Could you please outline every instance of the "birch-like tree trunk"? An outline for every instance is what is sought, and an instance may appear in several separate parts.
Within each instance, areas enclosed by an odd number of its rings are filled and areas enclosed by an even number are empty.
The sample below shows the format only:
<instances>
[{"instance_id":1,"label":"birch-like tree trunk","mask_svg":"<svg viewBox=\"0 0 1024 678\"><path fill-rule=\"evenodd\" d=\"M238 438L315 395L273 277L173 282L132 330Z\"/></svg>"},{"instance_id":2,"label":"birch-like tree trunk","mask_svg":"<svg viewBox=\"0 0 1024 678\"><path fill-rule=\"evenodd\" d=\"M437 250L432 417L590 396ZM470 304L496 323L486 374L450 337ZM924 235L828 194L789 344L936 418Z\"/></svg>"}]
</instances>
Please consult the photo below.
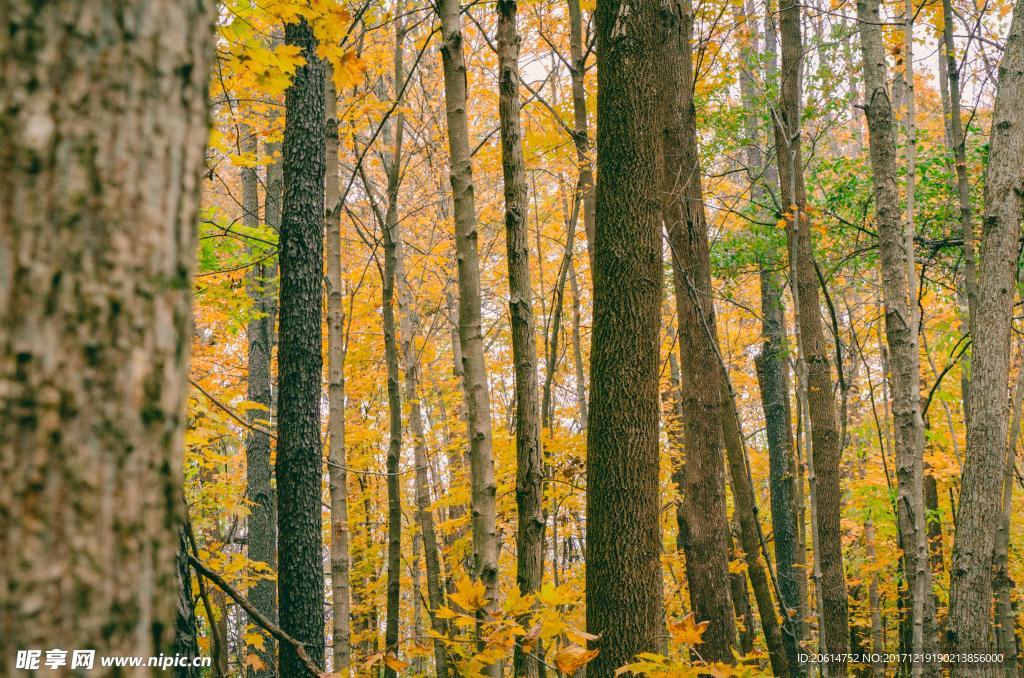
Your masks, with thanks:
<instances>
[{"instance_id":1,"label":"birch-like tree trunk","mask_svg":"<svg viewBox=\"0 0 1024 678\"><path fill-rule=\"evenodd\" d=\"M324 576L322 545L322 450L320 427L322 348L323 259L325 204L325 126L324 65L316 54L317 45L311 26L304 20L285 27L285 44L298 47L306 61L298 68L286 93L286 116L283 152L284 192L279 254L280 268L278 440L275 474L278 493L278 583L281 629L305 644L310 658L322 667L325 653ZM282 678L306 677L309 672L290 644L279 643L279 668Z\"/></svg>"},{"instance_id":2,"label":"birch-like tree trunk","mask_svg":"<svg viewBox=\"0 0 1024 678\"><path fill-rule=\"evenodd\" d=\"M520 39L517 28L517 0L498 0L497 42L499 65L499 114L505 206L506 242L510 296L509 301L512 335L512 356L515 373L516 494L517 512L516 549L517 562L516 579L520 593L524 596L538 592L542 583L544 538L543 497L543 472L538 395L537 363L529 255L527 189L520 117L519 76L518 64ZM540 662L516 644L514 660L515 676L539 676Z\"/></svg>"},{"instance_id":3,"label":"birch-like tree trunk","mask_svg":"<svg viewBox=\"0 0 1024 678\"><path fill-rule=\"evenodd\" d=\"M594 314L591 356L590 419L587 462L586 615L588 632L601 635L593 644L600 652L587 668L588 676L609 676L640 652L660 650L664 634L659 493L659 357L662 286L661 214L660 210L662 129L658 119L658 60L660 56L659 3L652 1L598 0L596 9L597 51L602 57L598 75L596 224L594 246Z\"/></svg>"},{"instance_id":4,"label":"birch-like tree trunk","mask_svg":"<svg viewBox=\"0 0 1024 678\"><path fill-rule=\"evenodd\" d=\"M1012 308L1014 301L1024 177L1024 116L1024 3L1016 2L999 73L989 150L978 283L978 301L973 348L973 370L968 410L967 441L951 573L951 587L946 641L950 652L984 652L989 646L992 600L992 560L999 521L992 519L1001 513L1001 492L1008 426L1006 411L1008 387ZM966 664L954 667L955 676L989 676L992 667Z\"/></svg>"},{"instance_id":5,"label":"birch-like tree trunk","mask_svg":"<svg viewBox=\"0 0 1024 678\"><path fill-rule=\"evenodd\" d=\"M494 473L489 385L487 378L481 317L481 288L478 243L479 236L474 194L467 111L467 79L459 0L441 0L438 6L442 37L442 61L450 159L450 177L453 197L458 283L459 342L465 383L467 428L470 445L470 473L474 576L484 584L489 611L495 609L498 593L498 542L496 524L496 483ZM500 675L500 662L487 667L488 675Z\"/></svg>"},{"instance_id":6,"label":"birch-like tree trunk","mask_svg":"<svg viewBox=\"0 0 1024 678\"><path fill-rule=\"evenodd\" d=\"M10 0L3 7L5 27L0 38L0 319L0 514L4 526L0 540L0 654L5 669L14 669L16 651L32 648L96 648L99 654L152 655L171 651L179 589L176 562L182 516L182 448L192 314L191 307L196 215L207 130L207 80L213 55L214 3L95 2Z\"/></svg>"},{"instance_id":7,"label":"birch-like tree trunk","mask_svg":"<svg viewBox=\"0 0 1024 678\"><path fill-rule=\"evenodd\" d=\"M351 674L351 595L350 584L351 570L348 507L347 460L345 434L345 362L346 356L341 231L340 180L339 171L339 122L337 118L337 94L333 79L333 70L329 65L325 71L326 139L326 279L328 390L328 471L331 541L330 558L332 618L332 671L344 676Z\"/></svg>"}]
</instances>

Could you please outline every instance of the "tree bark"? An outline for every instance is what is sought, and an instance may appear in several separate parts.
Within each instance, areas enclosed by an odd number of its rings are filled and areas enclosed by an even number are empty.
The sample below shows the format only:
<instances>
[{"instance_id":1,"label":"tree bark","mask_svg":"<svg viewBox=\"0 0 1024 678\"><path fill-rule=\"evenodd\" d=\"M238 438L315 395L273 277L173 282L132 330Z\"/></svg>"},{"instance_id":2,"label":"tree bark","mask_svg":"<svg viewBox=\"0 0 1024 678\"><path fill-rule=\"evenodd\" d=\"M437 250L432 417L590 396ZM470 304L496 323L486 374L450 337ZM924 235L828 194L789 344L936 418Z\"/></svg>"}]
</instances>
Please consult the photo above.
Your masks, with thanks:
<instances>
[{"instance_id":1,"label":"tree bark","mask_svg":"<svg viewBox=\"0 0 1024 678\"><path fill-rule=\"evenodd\" d=\"M797 328L798 362L810 426L811 448L808 455L812 510L812 528L815 532L815 556L820 576L816 581L821 610L822 651L835 654L845 654L849 644L847 597L842 551L840 463L842 447L837 424L829 355L820 314L820 288L815 270L803 175L800 115L803 48L800 5L794 0L780 0L781 80L779 107L773 113L781 195L788 215L787 236ZM846 676L846 665L842 662L828 665L829 675Z\"/></svg>"},{"instance_id":2,"label":"tree bark","mask_svg":"<svg viewBox=\"0 0 1024 678\"><path fill-rule=\"evenodd\" d=\"M581 333L581 292L572 258L569 262L569 280L573 296L572 307L572 327L571 334L578 409L578 421L579 431L585 434L588 428L589 416L586 389Z\"/></svg>"},{"instance_id":3,"label":"tree bark","mask_svg":"<svg viewBox=\"0 0 1024 678\"><path fill-rule=\"evenodd\" d=\"M991 570L999 513L1008 424L1005 410L1007 401L1012 307L1014 301L1024 175L1024 165L1019 161L1024 153L1024 2L1015 5L1000 69L991 131L979 267L976 327L985 329L974 336L972 381L968 411L967 440L952 565L947 640L949 652L985 652L989 645L989 630L991 626L992 581ZM989 676L990 667L978 665L959 665L954 670L954 676Z\"/></svg>"},{"instance_id":4,"label":"tree bark","mask_svg":"<svg viewBox=\"0 0 1024 678\"><path fill-rule=\"evenodd\" d=\"M567 0L569 27L570 55L571 65L570 70L574 123L573 139L579 169L577 188L583 203L583 220L587 243L588 258L591 272L594 267L594 245L596 214L595 189L592 150L588 127L588 118L585 83L586 63L583 40L583 21L580 0Z\"/></svg>"},{"instance_id":5,"label":"tree bark","mask_svg":"<svg viewBox=\"0 0 1024 678\"><path fill-rule=\"evenodd\" d=\"M1014 678L1017 674L1017 664L1018 660L1015 617L1012 598L1014 586L1008 563L1010 532L1012 520L1012 503L1015 463L1021 428L1022 410L1024 403L1024 369L1020 369L1014 389L1002 488L1000 523L997 535L993 560L996 609L995 628L996 651L1006 656L1004 667L1006 678Z\"/></svg>"},{"instance_id":6,"label":"tree bark","mask_svg":"<svg viewBox=\"0 0 1024 678\"><path fill-rule=\"evenodd\" d=\"M30 648L96 648L99 654L154 655L171 650L179 589L176 563L181 519L182 452L189 353L196 212L207 131L207 80L213 56L214 3L76 2L70 0L41 3L13 0L3 6L6 26L0 38L0 364L0 517L0 590L5 592L0 624L0 651L5 668L14 666L15 651Z\"/></svg>"},{"instance_id":7,"label":"tree bark","mask_svg":"<svg viewBox=\"0 0 1024 678\"><path fill-rule=\"evenodd\" d=\"M692 31L692 7L686 0L672 5L673 13L659 58L664 157L662 198L663 217L671 250L680 353L683 444L685 452L683 510L686 523L684 549L691 604L697 620L709 622L700 653L706 661L733 663L737 634L730 589L722 584L729 579L728 554L729 523L727 519L722 440L722 380L717 358L707 227L704 211L696 135L692 59L689 42Z\"/></svg>"},{"instance_id":8,"label":"tree bark","mask_svg":"<svg viewBox=\"0 0 1024 678\"><path fill-rule=\"evenodd\" d=\"M925 508L923 460L925 435L920 396L920 365L917 320L912 238L902 224L897 177L895 133L892 109L886 82L887 73L878 0L859 0L857 7L862 53L864 85L864 107L869 133L869 143L875 202L875 218L878 235L886 333L890 356L897 484L897 509L904 560L911 602L912 652L916 654L935 652L936 647L934 626L935 602L932 590ZM911 662L915 676L924 671L933 673L934 662ZM912 200L907 207L908 230L912 222ZM907 148L908 166L913 164L913 151ZM908 194L914 189L908 175ZM908 121L908 135L913 127Z\"/></svg>"},{"instance_id":9,"label":"tree bark","mask_svg":"<svg viewBox=\"0 0 1024 678\"><path fill-rule=\"evenodd\" d=\"M285 44L299 47L306 63L297 69L286 95L286 116L283 152L284 193L280 239L280 284L278 438L276 473L278 496L279 572L278 583L281 629L305 644L313 663L324 665L324 586L321 525L321 457L320 416L322 365L322 329L325 157L324 63L316 56L316 40L306 20L285 27ZM310 675L292 646L281 644L279 648L280 675L286 678Z\"/></svg>"},{"instance_id":10,"label":"tree bark","mask_svg":"<svg viewBox=\"0 0 1024 678\"><path fill-rule=\"evenodd\" d=\"M598 0L596 12L598 67L598 115L594 288L594 314L591 357L590 421L587 462L586 616L588 632L601 635L593 644L601 652L586 669L589 676L609 676L641 652L659 650L663 624L659 486L659 352L662 275L660 206L662 129L654 111L658 110L659 5L652 1Z\"/></svg>"},{"instance_id":11,"label":"tree bark","mask_svg":"<svg viewBox=\"0 0 1024 678\"><path fill-rule=\"evenodd\" d=\"M247 411L246 418L251 427L245 440L247 495L252 507L248 520L247 540L248 556L251 561L262 563L273 570L276 566L276 503L271 484L271 449L270 436L272 403L272 351L277 308L275 294L276 259L272 258L252 265L246 273L246 290L251 303L253 316L246 328L248 372L246 400L261 406ZM243 226L256 229L260 223L259 182L256 167L246 167L241 171L242 189ZM265 616L273 620L277 618L276 585L273 579L264 578L257 581L250 589L249 596L255 607ZM256 678L268 678L272 674L276 651L272 636L257 629L264 637L264 648L253 650L265 666L261 669L247 668L246 675ZM258 149L256 137L246 125L240 131L242 152L256 156ZM262 250L250 247L250 256L260 259Z\"/></svg>"},{"instance_id":12,"label":"tree bark","mask_svg":"<svg viewBox=\"0 0 1024 678\"><path fill-rule=\"evenodd\" d=\"M475 205L467 113L467 81L459 1L441 0L438 6L442 37L442 60L450 157L450 177L453 195L458 283L459 342L465 382L467 425L470 444L470 473L474 576L484 584L488 604L483 614L495 609L498 593L498 543L496 523L496 484L494 473L489 387L487 378L481 317L481 290L477 218ZM500 675L500 662L487 668L488 675Z\"/></svg>"},{"instance_id":13,"label":"tree bark","mask_svg":"<svg viewBox=\"0 0 1024 678\"><path fill-rule=\"evenodd\" d=\"M345 427L345 361L346 357L341 230L340 186L338 148L337 94L333 80L333 69L329 66L325 69L326 141L326 278L328 389L328 471L331 541L330 558L332 618L332 670L344 676L351 673L351 599L350 582L351 572Z\"/></svg>"},{"instance_id":14,"label":"tree bark","mask_svg":"<svg viewBox=\"0 0 1024 678\"><path fill-rule=\"evenodd\" d=\"M517 0L498 0L497 36L499 65L499 112L505 206L506 243L510 294L509 301L512 335L512 357L515 371L516 497L518 512L516 539L517 568L516 576L519 592L525 596L540 590L543 569L544 521L542 514L543 494L543 473L538 396L537 363L529 256L527 191L520 118L519 76L518 65L520 39L517 30ZM540 676L541 661L527 653L517 643L514 655L514 675L519 676Z\"/></svg>"}]
</instances>

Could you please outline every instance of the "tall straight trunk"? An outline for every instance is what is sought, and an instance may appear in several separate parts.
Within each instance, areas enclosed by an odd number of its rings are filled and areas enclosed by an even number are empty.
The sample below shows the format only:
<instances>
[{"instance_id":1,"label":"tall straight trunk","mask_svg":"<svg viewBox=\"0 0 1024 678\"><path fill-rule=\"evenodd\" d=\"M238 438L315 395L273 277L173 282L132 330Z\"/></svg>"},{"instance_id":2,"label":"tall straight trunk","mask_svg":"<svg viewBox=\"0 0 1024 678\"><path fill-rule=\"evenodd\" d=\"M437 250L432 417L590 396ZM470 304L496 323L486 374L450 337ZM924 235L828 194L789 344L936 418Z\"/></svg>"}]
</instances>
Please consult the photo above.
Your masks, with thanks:
<instances>
[{"instance_id":1,"label":"tall straight trunk","mask_svg":"<svg viewBox=\"0 0 1024 678\"><path fill-rule=\"evenodd\" d=\"M172 649L176 655L196 657L200 655L198 640L197 619L195 613L195 600L193 596L193 582L188 558L189 552L186 529L183 524L179 529L179 544L175 559L178 578L178 593ZM193 667L180 667L175 669L175 678L200 678L200 669Z\"/></svg>"},{"instance_id":2,"label":"tall straight trunk","mask_svg":"<svg viewBox=\"0 0 1024 678\"><path fill-rule=\"evenodd\" d=\"M993 557L995 598L996 604L995 629L996 650L1006 657L1004 668L1006 678L1014 678L1017 674L1018 655L1017 650L1016 623L1012 599L1014 584L1009 568L1008 558L1012 515L1012 505L1015 463L1021 430L1022 408L1024 404L1024 365L1018 374L1013 397L1002 488L1000 523Z\"/></svg>"},{"instance_id":3,"label":"tall straight trunk","mask_svg":"<svg viewBox=\"0 0 1024 678\"><path fill-rule=\"evenodd\" d=\"M583 21L580 0L567 0L569 28L570 56L570 70L574 128L573 139L578 166L578 177L577 190L583 203L583 220L587 244L588 259L592 272L594 265L594 246L596 215L595 186L593 168L592 148L589 133L585 83L586 63L583 40Z\"/></svg>"},{"instance_id":4,"label":"tall straight trunk","mask_svg":"<svg viewBox=\"0 0 1024 678\"><path fill-rule=\"evenodd\" d=\"M341 219L338 144L337 96L333 80L332 68L325 68L325 97L327 126L326 163L326 203L329 207L326 216L326 264L328 391L328 438L329 442L328 469L331 544L330 557L332 620L332 670L343 675L350 674L351 658L351 594L350 587L351 565L349 550L349 528L347 488L345 425L345 360L346 356L341 233Z\"/></svg>"},{"instance_id":5,"label":"tall straight trunk","mask_svg":"<svg viewBox=\"0 0 1024 678\"><path fill-rule=\"evenodd\" d=\"M518 63L520 39L517 30L517 0L499 0L497 6L498 17L497 34L499 65L499 109L505 205L505 217L513 359L515 374L516 413L515 422L517 460L516 473L517 528L516 537L517 569L516 578L520 593L525 596L540 590L543 568L544 520L542 516L543 476L538 396L537 365L529 256L527 191L521 131ZM515 676L539 676L541 663L516 644L514 660Z\"/></svg>"},{"instance_id":6,"label":"tall straight trunk","mask_svg":"<svg viewBox=\"0 0 1024 678\"><path fill-rule=\"evenodd\" d=\"M450 158L450 177L453 197L458 277L459 340L465 385L467 425L470 444L470 475L474 576L484 584L488 610L495 609L498 592L498 543L496 523L496 484L494 473L490 400L481 317L481 287L478 242L479 236L474 194L467 112L467 79L459 1L441 0L438 6L442 37L442 60ZM488 667L488 675L500 674L500 663Z\"/></svg>"},{"instance_id":7,"label":"tall straight trunk","mask_svg":"<svg viewBox=\"0 0 1024 678\"><path fill-rule=\"evenodd\" d=\"M583 433L587 432L589 416L587 401L581 333L581 294L574 263L572 258L569 262L569 279L573 297L572 306L572 325L571 336L574 364L575 381L578 409L578 421L579 431Z\"/></svg>"},{"instance_id":8,"label":"tall straight trunk","mask_svg":"<svg viewBox=\"0 0 1024 678\"><path fill-rule=\"evenodd\" d=\"M820 569L820 578L816 580L821 612L820 626L823 652L845 655L849 643L847 595L842 553L840 461L843 444L838 431L828 345L824 334L820 312L820 290L813 258L810 223L807 217L801 146L801 64L803 57L800 5L794 0L780 0L781 74L780 101L774 120L781 195L788 214L787 237L797 329L798 364L810 427L811 444L808 456L812 495L812 528L815 538L816 570ZM845 662L828 665L830 675L846 676Z\"/></svg>"},{"instance_id":9,"label":"tall straight trunk","mask_svg":"<svg viewBox=\"0 0 1024 678\"><path fill-rule=\"evenodd\" d=\"M207 130L207 79L213 53L214 3L76 2L69 0L41 3L13 0L4 4L5 27L0 42L0 364L0 513L4 527L0 541L0 587L4 600L0 623L0 652L6 669L14 666L16 651L28 648L96 648L100 654L153 655L171 650L178 588L179 525L182 518L182 446L191 326L191 285L199 188Z\"/></svg>"},{"instance_id":10,"label":"tall straight trunk","mask_svg":"<svg viewBox=\"0 0 1024 678\"><path fill-rule=\"evenodd\" d=\"M932 591L924 495L923 459L925 436L920 397L920 370L912 234L908 232L912 219L910 167L913 162L912 137L908 137L907 227L902 223L897 178L894 120L886 79L887 71L881 29L878 0L859 0L857 8L861 43L864 85L864 107L869 133L869 149L873 178L876 224L878 235L886 333L890 356L897 484L897 509L905 568L911 602L912 653L934 652L936 648L934 625L935 603ZM911 666L915 675L938 665L932 662L913 662ZM908 135L913 127L908 113Z\"/></svg>"},{"instance_id":11,"label":"tall straight trunk","mask_svg":"<svg viewBox=\"0 0 1024 678\"><path fill-rule=\"evenodd\" d=\"M947 638L949 652L983 652L989 646L992 594L991 567L999 516L1008 424L1005 409L1007 400L1012 309L1014 300L1022 198L1024 194L1024 165L1019 161L1024 153L1024 2L1015 5L1000 69L990 139L979 269L976 327L985 329L974 336L972 380L968 410L967 440L952 565ZM955 676L988 675L989 667L963 664L955 668Z\"/></svg>"},{"instance_id":12,"label":"tall straight trunk","mask_svg":"<svg viewBox=\"0 0 1024 678\"><path fill-rule=\"evenodd\" d=\"M387 176L387 203L383 225L384 264L382 287L382 307L389 418L389 443L386 457L388 520L387 576L385 641L384 652L397 658L399 650L401 603L401 549L402 513L400 464L402 445L402 401L396 317L395 312L400 240L398 207L404 131L404 117L400 112L386 132L393 145L383 157ZM404 78L404 67L402 53L403 32L399 21L394 71L394 86L397 92ZM385 664L384 678L396 678L397 673L392 664Z\"/></svg>"},{"instance_id":13,"label":"tall straight trunk","mask_svg":"<svg viewBox=\"0 0 1024 678\"><path fill-rule=\"evenodd\" d=\"M279 571L278 582L281 629L307 645L307 653L316 664L324 664L324 582L321 524L321 457L320 416L322 365L322 329L325 157L325 131L324 64L316 55L317 44L311 26L304 20L285 27L285 44L298 47L307 62L297 69L286 95L286 116L283 152L284 193L280 239L280 283L278 437L276 472L278 496ZM293 646L282 642L279 646L279 674L285 678L310 675Z\"/></svg>"},{"instance_id":14,"label":"tall straight trunk","mask_svg":"<svg viewBox=\"0 0 1024 678\"><path fill-rule=\"evenodd\" d=\"M273 570L276 566L276 503L271 483L270 413L272 409L272 354L276 305L274 285L276 274L276 262L273 258L252 265L246 273L246 287L254 316L247 325L248 363L247 400L262 406L247 411L247 420L250 425L245 444L246 460L247 498L252 506L248 522L248 558L254 562L263 563ZM259 180L255 166L241 171L242 187L243 223L248 228L259 227ZM260 613L272 620L277 618L276 585L272 579L260 579L249 590L249 599ZM247 675L257 678L269 677L272 673L276 651L272 635L264 634L264 647L255 651L264 667L260 669L248 668ZM242 127L242 151L255 155L258 151L256 137L247 127ZM250 256L256 259L262 258L261 249L250 248Z\"/></svg>"},{"instance_id":15,"label":"tall straight trunk","mask_svg":"<svg viewBox=\"0 0 1024 678\"><path fill-rule=\"evenodd\" d=\"M671 249L680 354L683 445L685 452L683 509L686 523L684 549L691 604L698 621L709 622L700 651L704 660L731 663L737 639L733 600L727 586L729 525L726 509L722 440L721 374L718 366L707 229L704 213L696 135L692 60L689 43L693 18L690 3L679 3L659 57L664 157L662 198L664 221Z\"/></svg>"},{"instance_id":16,"label":"tall straight trunk","mask_svg":"<svg viewBox=\"0 0 1024 678\"><path fill-rule=\"evenodd\" d=\"M590 421L587 462L586 615L588 632L601 635L594 645L601 651L588 667L588 676L609 676L640 652L660 650L663 627L659 483L659 351L662 278L660 206L662 129L654 111L658 110L659 5L651 0L627 3L620 0L598 0L596 12L598 67L597 138L598 172L594 253L594 315L591 357ZM731 621L731 603L725 606Z\"/></svg>"}]
</instances>

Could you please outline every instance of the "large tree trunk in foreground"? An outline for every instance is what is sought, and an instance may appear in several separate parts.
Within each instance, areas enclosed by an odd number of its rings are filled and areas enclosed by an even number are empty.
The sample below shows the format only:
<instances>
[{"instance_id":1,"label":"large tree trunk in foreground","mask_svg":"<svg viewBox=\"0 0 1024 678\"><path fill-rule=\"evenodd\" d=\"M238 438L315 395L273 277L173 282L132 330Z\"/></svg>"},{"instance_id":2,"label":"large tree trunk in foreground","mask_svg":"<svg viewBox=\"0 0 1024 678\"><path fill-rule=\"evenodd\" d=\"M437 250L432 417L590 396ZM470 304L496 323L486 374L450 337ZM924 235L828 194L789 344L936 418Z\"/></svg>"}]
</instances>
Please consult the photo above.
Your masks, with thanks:
<instances>
[{"instance_id":1,"label":"large tree trunk in foreground","mask_svg":"<svg viewBox=\"0 0 1024 678\"><path fill-rule=\"evenodd\" d=\"M0 471L5 485L0 497L0 599L0 654L5 668L14 666L16 651L31 648L96 648L99 654L152 655L170 651L178 592L176 560L181 516L182 444L191 322L191 284L200 175L206 138L207 81L213 50L214 3L81 2L69 1L42 3L13 0L4 4L5 27L0 38L0 330Z\"/></svg>"},{"instance_id":2,"label":"large tree trunk in foreground","mask_svg":"<svg viewBox=\"0 0 1024 678\"><path fill-rule=\"evenodd\" d=\"M489 387L487 377L481 316L481 289L477 218L475 205L467 113L467 83L459 0L442 0L438 6L442 36L442 59L450 157L450 176L453 196L459 299L459 337L467 403L467 424L470 443L470 473L474 576L484 584L489 609L494 609L498 593L498 541L496 527L496 484L494 473ZM500 674L500 662L488 667L488 675Z\"/></svg>"},{"instance_id":3,"label":"large tree trunk in foreground","mask_svg":"<svg viewBox=\"0 0 1024 678\"><path fill-rule=\"evenodd\" d=\"M947 639L949 652L985 652L989 646L992 600L992 561L1001 505L1001 492L1008 426L1006 412L1008 385L1012 309L1014 301L1024 179L1024 121L1024 2L1016 3L1001 66L992 123L983 220L976 326L980 330L973 339L973 367L968 409L967 443L953 556ZM962 664L955 669L956 676L987 676L992 667Z\"/></svg>"},{"instance_id":4,"label":"large tree trunk in foreground","mask_svg":"<svg viewBox=\"0 0 1024 678\"><path fill-rule=\"evenodd\" d=\"M686 523L684 549L691 604L698 622L709 622L699 654L707 661L733 663L737 639L734 605L726 582L729 578L729 522L727 518L722 443L721 372L718 366L706 220L703 207L692 92L692 67L689 40L692 29L692 10L688 2L672 5L678 8L659 57L664 158L662 199L664 221L671 250L680 355L683 446L685 451L683 513Z\"/></svg>"},{"instance_id":5,"label":"large tree trunk in foreground","mask_svg":"<svg viewBox=\"0 0 1024 678\"><path fill-rule=\"evenodd\" d=\"M862 51L863 74L865 87L864 106L869 132L869 146L874 186L876 225L878 233L886 334L890 357L897 485L897 511L909 592L911 597L912 653L935 651L935 602L932 592L924 497L923 459L925 435L920 396L920 367L916 312L916 296L910 283L914 275L914 266L907 245L907 234L902 223L897 178L895 133L892 109L886 82L886 64L881 31L878 0L859 0L857 8ZM914 673L939 666L933 662L914 662Z\"/></svg>"},{"instance_id":6,"label":"large tree trunk in foreground","mask_svg":"<svg viewBox=\"0 0 1024 678\"><path fill-rule=\"evenodd\" d=\"M847 595L842 552L840 462L842 443L838 429L828 346L822 326L819 283L815 270L810 224L807 216L801 145L801 64L803 57L800 5L794 0L781 0L780 5L781 78L779 107L774 116L781 201L788 213L787 238L797 321L798 365L810 427L809 473L811 484L812 521L815 532L816 587L820 602L822 651L834 654L846 654L849 643ZM829 675L845 677L847 668L845 663L828 664Z\"/></svg>"},{"instance_id":7,"label":"large tree trunk in foreground","mask_svg":"<svg viewBox=\"0 0 1024 678\"><path fill-rule=\"evenodd\" d=\"M599 0L596 9L598 68L598 169L594 277L594 316L591 357L591 394L587 465L586 614L588 632L601 635L593 644L601 651L588 667L588 676L607 677L640 652L660 650L663 631L659 486L659 350L662 279L660 194L662 131L658 121L657 64L660 54L659 5L651 0L627 3L617 0Z\"/></svg>"},{"instance_id":8,"label":"large tree trunk in foreground","mask_svg":"<svg viewBox=\"0 0 1024 678\"><path fill-rule=\"evenodd\" d=\"M517 529L516 534L517 584L523 596L539 591L541 583L543 566L544 522L542 515L543 476L538 398L537 362L530 273L527 223L528 207L520 112L518 59L520 39L516 28L517 8L516 0L498 0L499 107L504 188L506 238L509 278L513 360L515 371L516 414L515 425L517 459L516 474ZM523 651L521 646L516 644L514 673L518 676L537 676L540 672L540 662Z\"/></svg>"},{"instance_id":9,"label":"large tree trunk in foreground","mask_svg":"<svg viewBox=\"0 0 1024 678\"><path fill-rule=\"evenodd\" d=\"M322 295L325 206L325 127L324 64L316 55L316 41L310 26L303 20L285 27L285 44L299 47L307 63L298 68L286 95L286 118L283 151L284 192L279 254L280 282L278 437L276 472L278 496L279 569L278 582L281 629L306 644L310 658L322 667L324 659L324 575L321 526L321 486L322 468L320 426L322 363ZM280 643L279 671L284 678L310 675L290 644Z\"/></svg>"},{"instance_id":10,"label":"large tree trunk in foreground","mask_svg":"<svg viewBox=\"0 0 1024 678\"><path fill-rule=\"evenodd\" d=\"M325 280L327 320L328 398L328 468L331 536L330 557L332 620L332 671L344 676L350 674L351 656L351 609L348 498L345 437L345 377L344 366L346 357L343 276L341 258L341 217L338 147L337 95L332 76L332 67L325 68L326 161L326 179L325 202L328 208L326 215L326 276Z\"/></svg>"}]
</instances>

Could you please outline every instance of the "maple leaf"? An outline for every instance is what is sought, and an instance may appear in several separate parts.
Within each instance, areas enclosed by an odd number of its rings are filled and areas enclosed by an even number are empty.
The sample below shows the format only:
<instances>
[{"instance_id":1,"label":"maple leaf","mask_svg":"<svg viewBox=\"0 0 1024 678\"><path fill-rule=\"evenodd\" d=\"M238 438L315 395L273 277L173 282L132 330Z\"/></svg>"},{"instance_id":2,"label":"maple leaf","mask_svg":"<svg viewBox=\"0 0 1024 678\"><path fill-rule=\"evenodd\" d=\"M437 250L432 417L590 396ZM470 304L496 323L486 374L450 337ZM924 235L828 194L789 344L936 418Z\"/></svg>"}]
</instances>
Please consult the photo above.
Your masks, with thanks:
<instances>
[{"instance_id":1,"label":"maple leaf","mask_svg":"<svg viewBox=\"0 0 1024 678\"><path fill-rule=\"evenodd\" d=\"M702 635L710 623L706 621L698 623L695 620L694 613L691 612L679 622L669 624L668 629L673 641L678 644L693 645L702 644Z\"/></svg>"}]
</instances>

